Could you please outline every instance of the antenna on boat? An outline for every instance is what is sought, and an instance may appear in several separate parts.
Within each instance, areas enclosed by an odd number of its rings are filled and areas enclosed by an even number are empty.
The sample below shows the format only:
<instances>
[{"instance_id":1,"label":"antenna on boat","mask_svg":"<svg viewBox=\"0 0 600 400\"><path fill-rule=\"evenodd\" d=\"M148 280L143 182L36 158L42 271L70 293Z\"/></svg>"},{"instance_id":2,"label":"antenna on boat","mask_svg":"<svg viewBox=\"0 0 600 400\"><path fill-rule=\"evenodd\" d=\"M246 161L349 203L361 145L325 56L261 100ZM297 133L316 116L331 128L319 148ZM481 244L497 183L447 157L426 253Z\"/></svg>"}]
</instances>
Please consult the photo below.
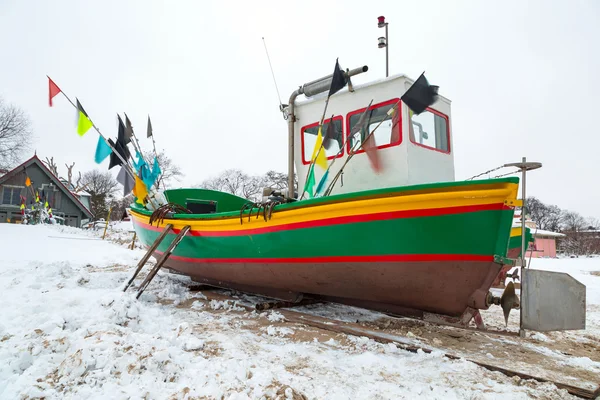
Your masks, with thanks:
<instances>
[{"instance_id":1,"label":"antenna on boat","mask_svg":"<svg viewBox=\"0 0 600 400\"><path fill-rule=\"evenodd\" d=\"M272 75L277 93L280 106L280 111L283 112L285 107L282 103L278 87L273 70L271 62L269 55L264 37L262 37L263 42L268 60L272 74Z\"/></svg>"}]
</instances>

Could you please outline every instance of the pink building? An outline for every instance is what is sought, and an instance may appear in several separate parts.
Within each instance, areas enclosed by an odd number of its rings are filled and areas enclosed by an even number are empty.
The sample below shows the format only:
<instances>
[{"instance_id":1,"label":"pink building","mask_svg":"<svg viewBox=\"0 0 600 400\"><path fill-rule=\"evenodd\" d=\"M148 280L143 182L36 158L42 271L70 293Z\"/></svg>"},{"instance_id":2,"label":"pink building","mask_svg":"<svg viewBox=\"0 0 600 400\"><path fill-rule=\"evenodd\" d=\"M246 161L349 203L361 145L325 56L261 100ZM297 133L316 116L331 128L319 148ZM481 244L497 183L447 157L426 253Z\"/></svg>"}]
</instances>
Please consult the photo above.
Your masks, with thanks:
<instances>
[{"instance_id":1,"label":"pink building","mask_svg":"<svg viewBox=\"0 0 600 400\"><path fill-rule=\"evenodd\" d=\"M532 228L532 234L534 238L534 242L526 253L527 257L537 258L544 257L556 258L556 240L558 237L562 237L567 236L561 233L548 231Z\"/></svg>"},{"instance_id":2,"label":"pink building","mask_svg":"<svg viewBox=\"0 0 600 400\"><path fill-rule=\"evenodd\" d=\"M556 239L560 237L565 237L566 235L561 233L538 229L534 221L527 218L524 224L530 229L534 239L534 242L528 248L526 255L527 258L556 258ZM520 215L515 214L515 219L513 226L521 227Z\"/></svg>"}]
</instances>

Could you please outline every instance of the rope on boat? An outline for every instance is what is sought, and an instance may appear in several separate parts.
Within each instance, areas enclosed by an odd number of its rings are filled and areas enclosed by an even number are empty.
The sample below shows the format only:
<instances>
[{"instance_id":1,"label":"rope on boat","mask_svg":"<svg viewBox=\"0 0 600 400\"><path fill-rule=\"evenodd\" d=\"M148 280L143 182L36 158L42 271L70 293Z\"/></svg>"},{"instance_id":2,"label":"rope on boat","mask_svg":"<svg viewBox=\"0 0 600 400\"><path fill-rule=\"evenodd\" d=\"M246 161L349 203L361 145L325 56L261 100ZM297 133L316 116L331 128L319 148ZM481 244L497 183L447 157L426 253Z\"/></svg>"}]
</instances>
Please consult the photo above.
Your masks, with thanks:
<instances>
[{"instance_id":1,"label":"rope on boat","mask_svg":"<svg viewBox=\"0 0 600 400\"><path fill-rule=\"evenodd\" d=\"M183 213L192 214L192 212L186 208L180 205L173 203L167 203L157 208L151 215L148 223L152 226L152 225L155 220L157 223L157 227L163 222L165 217L175 214Z\"/></svg>"}]
</instances>

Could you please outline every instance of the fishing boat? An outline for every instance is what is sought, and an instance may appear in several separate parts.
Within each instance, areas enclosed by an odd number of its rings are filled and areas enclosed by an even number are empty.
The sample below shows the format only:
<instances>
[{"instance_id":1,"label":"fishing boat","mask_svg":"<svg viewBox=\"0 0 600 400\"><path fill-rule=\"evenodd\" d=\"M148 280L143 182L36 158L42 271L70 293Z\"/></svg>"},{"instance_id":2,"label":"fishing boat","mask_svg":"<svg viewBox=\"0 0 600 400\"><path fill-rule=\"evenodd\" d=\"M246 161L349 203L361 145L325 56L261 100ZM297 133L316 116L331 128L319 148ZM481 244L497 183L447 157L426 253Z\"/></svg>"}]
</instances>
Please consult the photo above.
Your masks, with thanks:
<instances>
[{"instance_id":1,"label":"fishing boat","mask_svg":"<svg viewBox=\"0 0 600 400\"><path fill-rule=\"evenodd\" d=\"M288 187L293 187L293 174L298 176L298 188L307 188L310 179L320 184L321 195L291 190L278 192L266 187L262 201L252 201L228 193L198 188L170 189L160 193L160 207L134 202L131 206L131 217L139 239L157 259L163 257L165 267L205 284L293 302L308 298L334 302L400 315L465 326L472 320L482 327L479 311L502 301L489 290L505 266L515 266L508 251L519 185L519 177L456 181L454 171L454 151L450 100L435 91L434 101L415 113L406 95L421 87L430 88L423 74L416 81L402 74L359 85L353 85L350 78L369 70L366 66L344 71L337 64L333 74L300 86L281 108L288 125ZM322 139L321 132L327 132L329 147L324 148L327 170L315 165L315 146ZM331 96L331 90L337 74L342 74L345 87ZM516 302L501 303L509 311ZM324 107L332 117L324 118Z\"/></svg>"}]
</instances>

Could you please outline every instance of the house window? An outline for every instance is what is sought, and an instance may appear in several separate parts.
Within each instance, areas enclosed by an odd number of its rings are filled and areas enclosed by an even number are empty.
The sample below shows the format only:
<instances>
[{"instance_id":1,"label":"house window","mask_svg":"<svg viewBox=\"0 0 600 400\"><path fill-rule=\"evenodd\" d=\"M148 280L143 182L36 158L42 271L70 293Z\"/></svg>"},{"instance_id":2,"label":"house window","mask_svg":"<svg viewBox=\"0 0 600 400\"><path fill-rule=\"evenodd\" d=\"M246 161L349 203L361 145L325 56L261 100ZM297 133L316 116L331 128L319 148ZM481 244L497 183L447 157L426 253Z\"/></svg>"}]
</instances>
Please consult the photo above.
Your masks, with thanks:
<instances>
[{"instance_id":1,"label":"house window","mask_svg":"<svg viewBox=\"0 0 600 400\"><path fill-rule=\"evenodd\" d=\"M21 204L21 200L20 198L23 187L13 186L3 186L2 200L2 204L13 205L17 206Z\"/></svg>"},{"instance_id":2,"label":"house window","mask_svg":"<svg viewBox=\"0 0 600 400\"><path fill-rule=\"evenodd\" d=\"M372 105L367 114L367 121L361 130L348 139L348 152L353 149L358 153L365 151L360 148L364 140L375 130L373 134L377 148L384 148L397 145L401 143L401 113L395 112L392 116L387 113L398 103L399 99L396 98L379 104ZM349 136L358 123L366 108L362 108L348 114L347 127Z\"/></svg>"},{"instance_id":3,"label":"house window","mask_svg":"<svg viewBox=\"0 0 600 400\"><path fill-rule=\"evenodd\" d=\"M60 209L61 205L61 192L57 188L57 187L52 184L43 184L39 192L41 199L43 196L51 208L56 209Z\"/></svg>"},{"instance_id":4,"label":"house window","mask_svg":"<svg viewBox=\"0 0 600 400\"><path fill-rule=\"evenodd\" d=\"M409 110L410 119L409 128L409 135L411 142L423 147L446 153L450 153L449 134L449 128L448 117L432 109L428 109L419 115L415 115Z\"/></svg>"},{"instance_id":5,"label":"house window","mask_svg":"<svg viewBox=\"0 0 600 400\"><path fill-rule=\"evenodd\" d=\"M309 164L315 147L319 126L319 122L316 122L301 128L302 148L302 158L303 164ZM328 159L332 159L336 157L341 157L343 153L343 145L342 116L335 116L333 120L334 135L329 149L324 148L320 151L325 153ZM321 131L322 136L324 137L330 124L332 119L325 119Z\"/></svg>"}]
</instances>

